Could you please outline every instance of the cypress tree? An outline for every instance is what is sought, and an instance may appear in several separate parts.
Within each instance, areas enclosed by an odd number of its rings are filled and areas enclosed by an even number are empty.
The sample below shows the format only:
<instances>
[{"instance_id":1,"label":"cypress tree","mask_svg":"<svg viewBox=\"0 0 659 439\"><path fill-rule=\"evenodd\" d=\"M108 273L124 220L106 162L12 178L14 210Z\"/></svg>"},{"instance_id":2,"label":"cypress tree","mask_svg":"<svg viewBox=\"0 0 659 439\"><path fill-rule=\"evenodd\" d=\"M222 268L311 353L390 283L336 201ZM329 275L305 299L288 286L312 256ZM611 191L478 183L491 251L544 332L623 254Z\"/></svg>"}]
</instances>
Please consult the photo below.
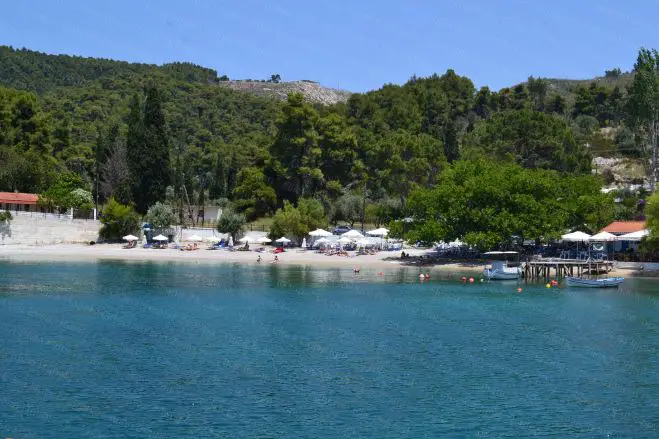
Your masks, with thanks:
<instances>
[{"instance_id":1,"label":"cypress tree","mask_svg":"<svg viewBox=\"0 0 659 439\"><path fill-rule=\"evenodd\" d=\"M160 94L155 86L149 86L146 91L146 97L143 112L137 95L131 102L128 123L127 152L131 171L132 191L137 211L145 214L149 207L157 202L165 200L166 188L169 182L169 142Z\"/></svg>"}]
</instances>

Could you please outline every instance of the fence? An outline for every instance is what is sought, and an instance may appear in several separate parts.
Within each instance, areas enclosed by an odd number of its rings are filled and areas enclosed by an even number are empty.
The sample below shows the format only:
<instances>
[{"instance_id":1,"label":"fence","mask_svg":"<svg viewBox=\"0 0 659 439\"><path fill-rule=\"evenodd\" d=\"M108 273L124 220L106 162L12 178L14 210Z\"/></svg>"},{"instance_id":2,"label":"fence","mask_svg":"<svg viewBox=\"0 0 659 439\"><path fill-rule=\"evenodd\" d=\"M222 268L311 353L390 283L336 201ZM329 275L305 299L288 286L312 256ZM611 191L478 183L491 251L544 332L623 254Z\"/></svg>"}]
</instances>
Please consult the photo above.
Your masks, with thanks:
<instances>
[{"instance_id":1,"label":"fence","mask_svg":"<svg viewBox=\"0 0 659 439\"><path fill-rule=\"evenodd\" d=\"M12 210L8 210L12 215L14 217L24 217L44 219L57 220L63 221L76 219L89 220L94 220L94 211L83 211L76 209L72 209L65 213L39 212L34 211Z\"/></svg>"}]
</instances>

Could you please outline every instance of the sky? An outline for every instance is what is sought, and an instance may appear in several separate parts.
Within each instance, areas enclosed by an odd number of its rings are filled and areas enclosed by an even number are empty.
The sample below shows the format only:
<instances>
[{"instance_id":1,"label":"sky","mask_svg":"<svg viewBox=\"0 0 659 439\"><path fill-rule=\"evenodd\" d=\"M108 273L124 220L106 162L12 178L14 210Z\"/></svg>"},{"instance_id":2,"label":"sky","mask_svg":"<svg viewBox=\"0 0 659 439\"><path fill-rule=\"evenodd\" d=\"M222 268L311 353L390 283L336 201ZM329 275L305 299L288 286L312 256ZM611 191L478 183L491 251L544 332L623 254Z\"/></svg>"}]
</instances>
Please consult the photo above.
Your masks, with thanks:
<instances>
[{"instance_id":1,"label":"sky","mask_svg":"<svg viewBox=\"0 0 659 439\"><path fill-rule=\"evenodd\" d=\"M659 48L655 0L634 0L633 5L617 0L396 0L274 0L268 1L246 0L114 0L110 1L78 0L20 0L3 2L0 18L0 44L57 54L66 54L159 64L174 61L186 61L215 69L233 79L265 79L278 72L284 80L311 79L327 86L358 92L376 89L387 83L402 84L413 75L424 76L452 69L472 79L477 87L486 85L495 90L524 81L528 76L579 79L596 77L615 67L630 71L640 47Z\"/></svg>"}]
</instances>

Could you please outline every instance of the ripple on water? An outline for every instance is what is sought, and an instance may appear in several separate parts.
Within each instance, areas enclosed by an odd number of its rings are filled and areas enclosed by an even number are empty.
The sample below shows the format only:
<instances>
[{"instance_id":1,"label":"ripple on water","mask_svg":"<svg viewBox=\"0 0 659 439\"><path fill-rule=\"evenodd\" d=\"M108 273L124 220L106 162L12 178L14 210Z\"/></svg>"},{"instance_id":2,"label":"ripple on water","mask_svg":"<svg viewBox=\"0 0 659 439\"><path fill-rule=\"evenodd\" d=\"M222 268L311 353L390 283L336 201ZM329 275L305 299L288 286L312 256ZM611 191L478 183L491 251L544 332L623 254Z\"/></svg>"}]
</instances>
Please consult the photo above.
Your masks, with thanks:
<instances>
[{"instance_id":1,"label":"ripple on water","mask_svg":"<svg viewBox=\"0 0 659 439\"><path fill-rule=\"evenodd\" d=\"M264 266L260 267L105 262L85 264L0 263L0 435L15 437L375 437L425 437L460 436L657 437L659 374L659 306L656 283L632 280L617 291L548 290L541 286L524 286L524 294L516 294L517 283L463 285L451 279L419 284L414 270L389 270L384 277L363 269L358 277L348 270Z\"/></svg>"}]
</instances>

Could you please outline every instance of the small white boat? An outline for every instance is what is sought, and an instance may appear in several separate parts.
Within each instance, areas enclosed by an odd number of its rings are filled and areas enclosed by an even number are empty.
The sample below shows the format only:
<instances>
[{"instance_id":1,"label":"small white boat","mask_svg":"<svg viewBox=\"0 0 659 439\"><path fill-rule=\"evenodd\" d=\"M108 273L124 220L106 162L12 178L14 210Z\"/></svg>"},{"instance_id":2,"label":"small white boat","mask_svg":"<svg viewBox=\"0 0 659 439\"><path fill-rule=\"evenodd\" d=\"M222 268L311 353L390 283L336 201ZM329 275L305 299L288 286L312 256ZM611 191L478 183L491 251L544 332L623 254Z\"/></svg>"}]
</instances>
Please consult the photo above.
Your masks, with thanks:
<instances>
[{"instance_id":1,"label":"small white boat","mask_svg":"<svg viewBox=\"0 0 659 439\"><path fill-rule=\"evenodd\" d=\"M596 279L585 279L573 277L566 277L566 282L567 286L577 287L592 288L616 288L625 281L623 277L619 277Z\"/></svg>"},{"instance_id":2,"label":"small white boat","mask_svg":"<svg viewBox=\"0 0 659 439\"><path fill-rule=\"evenodd\" d=\"M490 268L486 268L483 273L484 277L489 280L516 280L520 278L522 274L522 270L521 266L510 266L504 261L493 261Z\"/></svg>"}]
</instances>

